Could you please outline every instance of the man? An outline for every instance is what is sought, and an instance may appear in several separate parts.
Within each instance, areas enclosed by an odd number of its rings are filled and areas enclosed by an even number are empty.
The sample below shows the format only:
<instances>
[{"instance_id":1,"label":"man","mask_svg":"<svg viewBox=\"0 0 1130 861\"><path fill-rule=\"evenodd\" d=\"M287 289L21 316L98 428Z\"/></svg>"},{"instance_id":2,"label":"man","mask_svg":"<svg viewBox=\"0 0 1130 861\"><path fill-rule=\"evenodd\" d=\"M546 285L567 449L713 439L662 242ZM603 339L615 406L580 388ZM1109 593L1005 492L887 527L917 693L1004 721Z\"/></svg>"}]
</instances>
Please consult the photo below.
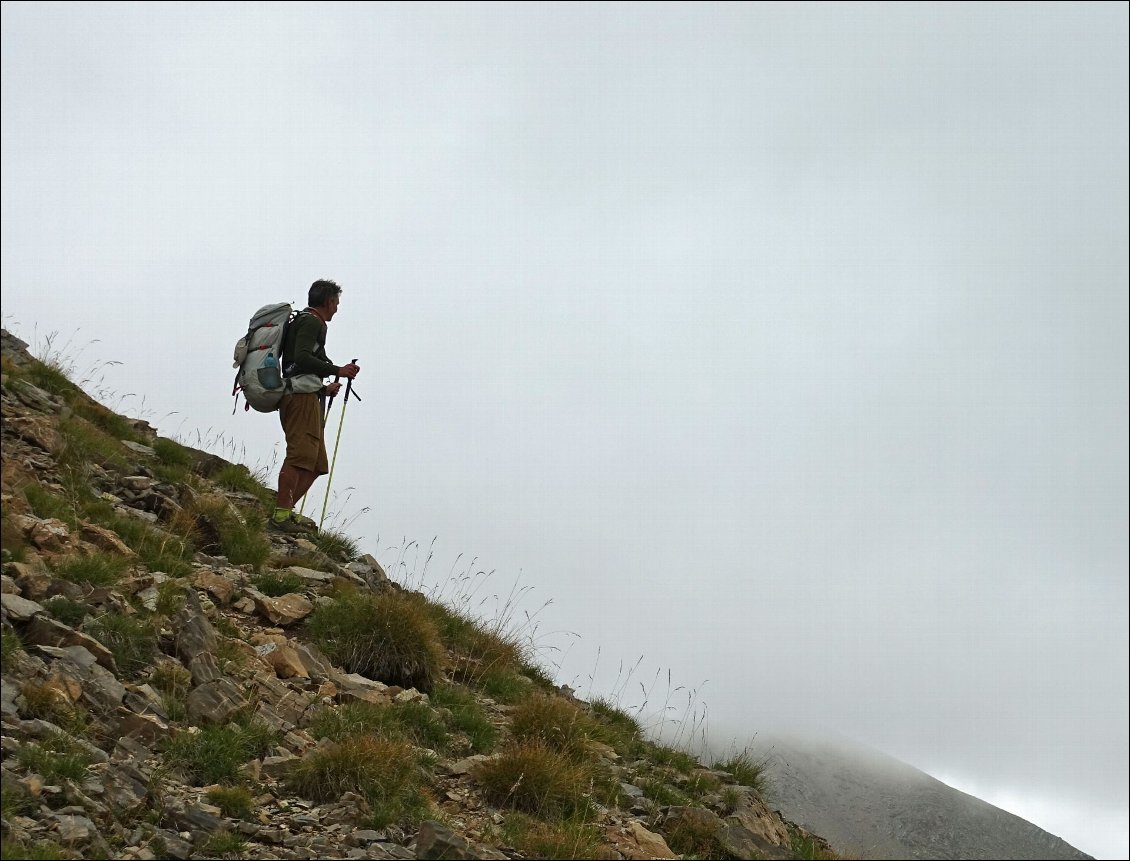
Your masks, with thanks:
<instances>
[{"instance_id":1,"label":"man","mask_svg":"<svg viewBox=\"0 0 1130 861\"><path fill-rule=\"evenodd\" d=\"M287 451L279 476L277 505L268 525L272 530L293 534L307 532L294 515L294 507L306 494L318 476L328 473L329 469L323 426L325 395L337 395L342 383L336 381L316 391L284 394L280 404L280 419L286 437ZM303 374L321 380L330 375L353 380L359 372L359 365L351 363L338 367L328 359L325 350L327 326L338 310L342 289L332 280L317 280L308 291L308 307L293 319L284 338L282 363L285 377L294 378Z\"/></svg>"}]
</instances>

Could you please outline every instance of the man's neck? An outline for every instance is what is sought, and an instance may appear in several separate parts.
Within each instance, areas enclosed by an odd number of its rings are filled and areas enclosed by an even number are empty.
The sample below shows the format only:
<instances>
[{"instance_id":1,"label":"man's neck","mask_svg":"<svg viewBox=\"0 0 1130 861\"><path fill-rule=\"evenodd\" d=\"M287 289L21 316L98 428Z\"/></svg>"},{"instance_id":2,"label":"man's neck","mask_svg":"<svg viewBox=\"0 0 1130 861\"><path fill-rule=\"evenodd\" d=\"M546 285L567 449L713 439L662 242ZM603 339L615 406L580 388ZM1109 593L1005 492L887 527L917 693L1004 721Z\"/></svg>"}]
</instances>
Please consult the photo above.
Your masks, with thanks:
<instances>
[{"instance_id":1,"label":"man's neck","mask_svg":"<svg viewBox=\"0 0 1130 861\"><path fill-rule=\"evenodd\" d=\"M314 307L308 307L306 310L318 317L323 323L329 323L325 316L324 312L318 308Z\"/></svg>"}]
</instances>

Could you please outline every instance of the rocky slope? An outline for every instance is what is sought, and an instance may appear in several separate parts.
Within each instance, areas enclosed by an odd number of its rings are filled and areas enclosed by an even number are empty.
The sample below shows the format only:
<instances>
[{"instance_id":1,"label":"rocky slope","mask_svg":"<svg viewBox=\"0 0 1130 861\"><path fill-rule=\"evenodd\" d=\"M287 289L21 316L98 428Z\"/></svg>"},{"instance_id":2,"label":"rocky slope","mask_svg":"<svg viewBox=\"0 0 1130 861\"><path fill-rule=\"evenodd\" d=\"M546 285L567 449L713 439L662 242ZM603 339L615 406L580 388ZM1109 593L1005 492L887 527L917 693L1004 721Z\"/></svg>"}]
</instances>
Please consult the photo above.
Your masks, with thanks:
<instances>
[{"instance_id":1,"label":"rocky slope","mask_svg":"<svg viewBox=\"0 0 1130 861\"><path fill-rule=\"evenodd\" d=\"M826 844L770 809L741 769L706 769L685 754L652 743L612 704L586 704L554 685L531 660L509 659L505 673L487 653L522 655L505 633L438 606L392 582L374 557L359 554L343 536L267 536L262 526L270 494L238 468L212 455L161 438L148 425L115 415L26 354L26 346L4 331L2 395L3 629L2 754L4 857L356 859L585 857L632 859L690 857L772 858L834 857ZM334 615L377 604L392 595L438 644L436 668L410 687L427 655L407 652L373 658L342 650ZM523 756L554 764L534 794L534 764L504 772ZM552 780L579 769L589 783L573 797Z\"/></svg>"},{"instance_id":2,"label":"rocky slope","mask_svg":"<svg viewBox=\"0 0 1130 861\"><path fill-rule=\"evenodd\" d=\"M765 757L774 803L786 816L826 836L839 850L866 858L1056 859L1086 859L1091 857L1028 821L949 786L903 762L847 740L805 739L760 735L757 744L759 755Z\"/></svg>"}]
</instances>

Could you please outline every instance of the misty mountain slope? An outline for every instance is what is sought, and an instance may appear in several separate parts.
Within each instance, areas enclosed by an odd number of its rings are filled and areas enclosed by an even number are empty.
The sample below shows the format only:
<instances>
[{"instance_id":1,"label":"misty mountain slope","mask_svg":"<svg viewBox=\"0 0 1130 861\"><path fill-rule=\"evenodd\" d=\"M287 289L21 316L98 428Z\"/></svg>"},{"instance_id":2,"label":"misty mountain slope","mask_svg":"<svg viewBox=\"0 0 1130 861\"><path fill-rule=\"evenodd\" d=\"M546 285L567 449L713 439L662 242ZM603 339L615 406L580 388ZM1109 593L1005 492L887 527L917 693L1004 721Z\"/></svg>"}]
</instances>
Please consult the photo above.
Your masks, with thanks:
<instances>
[{"instance_id":1,"label":"misty mountain slope","mask_svg":"<svg viewBox=\"0 0 1130 861\"><path fill-rule=\"evenodd\" d=\"M956 789L892 757L856 744L761 736L757 744L758 754L767 758L771 805L792 821L825 836L838 852L869 858L974 859L1083 859L1091 857L1028 821Z\"/></svg>"}]
</instances>

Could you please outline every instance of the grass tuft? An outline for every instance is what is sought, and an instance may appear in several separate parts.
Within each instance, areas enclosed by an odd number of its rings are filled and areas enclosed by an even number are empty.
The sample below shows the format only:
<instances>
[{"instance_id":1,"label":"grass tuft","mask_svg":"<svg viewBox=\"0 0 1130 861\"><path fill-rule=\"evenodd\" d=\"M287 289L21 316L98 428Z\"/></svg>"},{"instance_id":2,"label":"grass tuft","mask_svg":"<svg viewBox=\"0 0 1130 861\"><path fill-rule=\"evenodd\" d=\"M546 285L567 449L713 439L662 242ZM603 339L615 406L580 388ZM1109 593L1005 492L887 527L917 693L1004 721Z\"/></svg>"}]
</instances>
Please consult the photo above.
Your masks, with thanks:
<instances>
[{"instance_id":1,"label":"grass tuft","mask_svg":"<svg viewBox=\"0 0 1130 861\"><path fill-rule=\"evenodd\" d=\"M5 627L0 632L0 670L6 674L14 665L16 653L23 651L23 643L13 629Z\"/></svg>"},{"instance_id":2,"label":"grass tuft","mask_svg":"<svg viewBox=\"0 0 1130 861\"><path fill-rule=\"evenodd\" d=\"M210 803L220 808L224 816L239 819L248 819L252 813L253 798L250 792L242 787L220 787L209 791L207 796Z\"/></svg>"},{"instance_id":3,"label":"grass tuft","mask_svg":"<svg viewBox=\"0 0 1130 861\"><path fill-rule=\"evenodd\" d=\"M558 820L585 815L590 809L590 798L608 780L590 763L577 761L557 751L541 740L514 743L494 759L483 763L472 772L474 779L481 785L488 800L497 806L510 808L531 814L547 820Z\"/></svg>"},{"instance_id":4,"label":"grass tuft","mask_svg":"<svg viewBox=\"0 0 1130 861\"><path fill-rule=\"evenodd\" d=\"M242 723L232 723L222 726L205 726L195 733L181 732L168 743L167 760L175 767L180 768L195 785L237 781L239 767L252 758L264 755L278 740L278 733L259 721L247 720Z\"/></svg>"},{"instance_id":5,"label":"grass tuft","mask_svg":"<svg viewBox=\"0 0 1130 861\"><path fill-rule=\"evenodd\" d=\"M57 784L67 780L81 781L85 777L88 766L92 763L91 755L73 740L64 734L54 733L41 740L38 744L30 743L21 746L16 759L23 768L36 772L49 784Z\"/></svg>"},{"instance_id":6,"label":"grass tuft","mask_svg":"<svg viewBox=\"0 0 1130 861\"><path fill-rule=\"evenodd\" d=\"M63 596L56 596L44 602L43 606L53 618L72 628L78 628L92 609L82 602L72 600Z\"/></svg>"},{"instance_id":7,"label":"grass tuft","mask_svg":"<svg viewBox=\"0 0 1130 861\"><path fill-rule=\"evenodd\" d=\"M148 668L157 652L157 632L151 623L134 617L111 613L99 617L87 626L87 632L112 652L119 672L124 677L135 678L143 674Z\"/></svg>"},{"instance_id":8,"label":"grass tuft","mask_svg":"<svg viewBox=\"0 0 1130 861\"><path fill-rule=\"evenodd\" d=\"M493 750L498 741L498 731L490 721L484 709L467 689L461 686L443 684L436 687L430 696L431 702L436 708L445 709L451 714L449 725L466 734L474 753L486 753Z\"/></svg>"},{"instance_id":9,"label":"grass tuft","mask_svg":"<svg viewBox=\"0 0 1130 861\"><path fill-rule=\"evenodd\" d=\"M251 578L252 585L259 591L270 597L279 597L284 595L303 591L306 584L304 579L296 574L283 571L269 571L257 575Z\"/></svg>"},{"instance_id":10,"label":"grass tuft","mask_svg":"<svg viewBox=\"0 0 1130 861\"><path fill-rule=\"evenodd\" d=\"M321 552L331 559L343 562L350 562L356 560L360 554L360 549L356 541L345 534L329 530L320 530L313 537L313 542Z\"/></svg>"},{"instance_id":11,"label":"grass tuft","mask_svg":"<svg viewBox=\"0 0 1130 861\"><path fill-rule=\"evenodd\" d=\"M764 757L759 759L754 757L750 749L747 747L742 750L731 755L727 758L714 763L712 767L716 770L720 770L728 772L734 776L738 784L753 788L760 795L765 796L769 788L766 771L768 760Z\"/></svg>"},{"instance_id":12,"label":"grass tuft","mask_svg":"<svg viewBox=\"0 0 1130 861\"><path fill-rule=\"evenodd\" d=\"M72 557L64 561L56 567L55 572L57 576L74 583L96 587L111 587L117 585L131 564L127 558L114 554L100 552L90 556Z\"/></svg>"},{"instance_id":13,"label":"grass tuft","mask_svg":"<svg viewBox=\"0 0 1130 861\"><path fill-rule=\"evenodd\" d=\"M438 634L421 602L404 593L391 592L379 595L359 594L317 609L307 620L306 628L319 647L335 665L385 683L430 692L441 677L444 654Z\"/></svg>"},{"instance_id":14,"label":"grass tuft","mask_svg":"<svg viewBox=\"0 0 1130 861\"><path fill-rule=\"evenodd\" d=\"M202 857L220 859L238 858L248 849L248 842L241 834L224 829L221 829L209 837L200 848L199 853Z\"/></svg>"},{"instance_id":15,"label":"grass tuft","mask_svg":"<svg viewBox=\"0 0 1130 861\"><path fill-rule=\"evenodd\" d=\"M501 827L502 840L528 857L542 859L586 859L598 857L597 851L601 845L600 835L596 828L581 821L556 823L544 822L518 811L506 814Z\"/></svg>"},{"instance_id":16,"label":"grass tuft","mask_svg":"<svg viewBox=\"0 0 1130 861\"><path fill-rule=\"evenodd\" d=\"M310 724L310 733L317 738L327 738L337 743L353 736L374 735L389 739L397 739L445 753L449 747L448 732L442 720L430 706L420 702L393 703L382 705L361 702L322 710Z\"/></svg>"},{"instance_id":17,"label":"grass tuft","mask_svg":"<svg viewBox=\"0 0 1130 861\"><path fill-rule=\"evenodd\" d=\"M390 824L417 821L427 815L427 802L422 790L422 775L419 762L410 744L404 741L364 736L351 736L341 741L321 747L308 754L293 767L286 780L288 787L301 796L316 802L335 802L346 792L355 792L366 798L373 812L368 824L379 829Z\"/></svg>"}]
</instances>

